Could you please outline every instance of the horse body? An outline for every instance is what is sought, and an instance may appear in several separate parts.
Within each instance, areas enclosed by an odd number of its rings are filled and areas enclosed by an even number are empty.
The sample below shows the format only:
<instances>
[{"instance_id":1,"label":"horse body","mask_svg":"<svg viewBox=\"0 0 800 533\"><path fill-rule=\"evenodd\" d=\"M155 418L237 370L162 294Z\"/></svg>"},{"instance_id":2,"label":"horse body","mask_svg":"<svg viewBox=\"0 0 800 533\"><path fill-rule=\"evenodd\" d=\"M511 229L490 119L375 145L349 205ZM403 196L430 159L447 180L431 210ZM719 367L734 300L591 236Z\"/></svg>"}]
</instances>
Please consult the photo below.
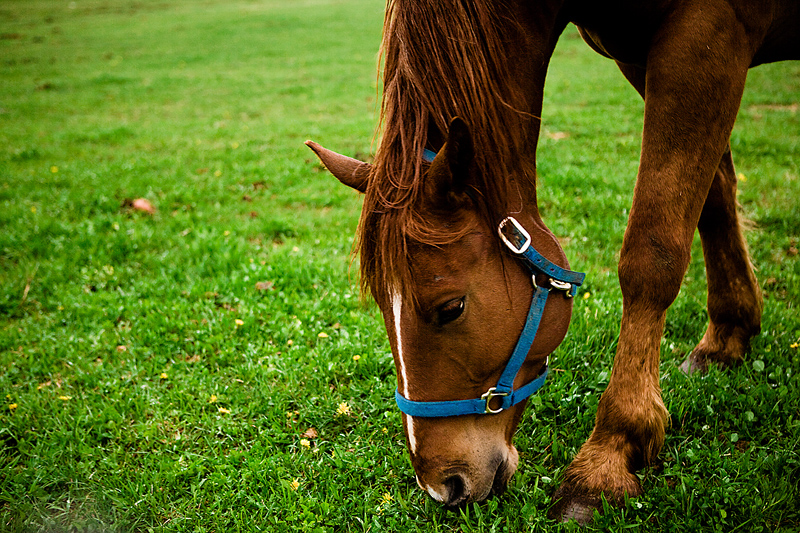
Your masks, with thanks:
<instances>
[{"instance_id":1,"label":"horse body","mask_svg":"<svg viewBox=\"0 0 800 533\"><path fill-rule=\"evenodd\" d=\"M679 292L695 228L699 230L707 267L709 327L683 368L704 371L710 363L737 365L760 326L761 294L751 267L736 208L736 178L728 143L749 68L764 62L800 58L800 2L731 0L654 2L569 0L487 2L389 0L382 51L384 59L383 135L373 166L312 146L326 165L343 182L366 193L359 234L363 283L381 307L398 369L398 392L415 401L455 400L477 396L498 378L520 332L535 284L549 283L527 272L503 250L496 236L497 221L512 213L532 235L532 242L548 260L568 268L562 249L540 218L536 204L535 157L546 69L559 35L572 21L592 48L615 61L646 102L641 160L619 264L623 311L618 347L608 388L602 395L593 432L566 472L551 512L559 518L587 521L604 497L617 503L642 491L634 471L653 461L662 447L667 416L659 386L659 348L667 309ZM450 505L481 499L503 489L516 468L517 455L511 440L525 403L493 415L426 419L403 415L411 456L419 484L436 499ZM547 356L565 335L572 304L566 295L548 299L538 336L516 381L522 383L541 374ZM424 149L438 153L431 164L423 155Z\"/></svg>"}]
</instances>

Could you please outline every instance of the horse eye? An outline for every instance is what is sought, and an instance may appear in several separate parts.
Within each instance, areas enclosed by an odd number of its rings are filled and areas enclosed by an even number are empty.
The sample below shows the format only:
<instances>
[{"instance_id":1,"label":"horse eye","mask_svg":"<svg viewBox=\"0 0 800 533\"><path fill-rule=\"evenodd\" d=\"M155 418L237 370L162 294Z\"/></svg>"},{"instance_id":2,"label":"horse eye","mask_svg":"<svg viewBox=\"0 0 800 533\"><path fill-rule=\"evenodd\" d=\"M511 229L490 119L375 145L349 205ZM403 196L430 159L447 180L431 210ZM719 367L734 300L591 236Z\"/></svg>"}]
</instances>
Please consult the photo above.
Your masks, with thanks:
<instances>
[{"instance_id":1,"label":"horse eye","mask_svg":"<svg viewBox=\"0 0 800 533\"><path fill-rule=\"evenodd\" d=\"M449 301L442 305L438 310L438 322L440 326L452 322L461 316L465 308L465 298L461 297Z\"/></svg>"}]
</instances>

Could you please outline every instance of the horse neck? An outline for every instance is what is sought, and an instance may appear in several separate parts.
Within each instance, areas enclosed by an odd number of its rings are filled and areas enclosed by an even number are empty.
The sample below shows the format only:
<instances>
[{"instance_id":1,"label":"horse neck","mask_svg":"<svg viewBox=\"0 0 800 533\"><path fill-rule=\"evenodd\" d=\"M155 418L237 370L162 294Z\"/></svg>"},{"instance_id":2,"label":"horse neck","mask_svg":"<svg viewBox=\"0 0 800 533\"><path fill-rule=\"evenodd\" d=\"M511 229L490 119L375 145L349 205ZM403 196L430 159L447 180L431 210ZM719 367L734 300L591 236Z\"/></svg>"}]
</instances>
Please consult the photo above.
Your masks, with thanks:
<instances>
[{"instance_id":1,"label":"horse neck","mask_svg":"<svg viewBox=\"0 0 800 533\"><path fill-rule=\"evenodd\" d=\"M529 149L525 153L526 160L525 167L532 169L535 174L536 162L536 154L540 132L545 80L547 69L558 39L568 23L564 0L541 0L533 2L522 0L514 3L512 8L516 13L517 20L521 22L518 27L523 31L522 40L524 45L519 47L508 58L508 69L513 79L520 80L520 91L527 95L525 112L536 119L528 121L526 125L526 136ZM516 187L509 188L512 194L516 190L517 198L509 197L509 212L513 214L518 209L521 219L527 218L537 226L544 227L538 208L535 175L530 179L516 179Z\"/></svg>"}]
</instances>

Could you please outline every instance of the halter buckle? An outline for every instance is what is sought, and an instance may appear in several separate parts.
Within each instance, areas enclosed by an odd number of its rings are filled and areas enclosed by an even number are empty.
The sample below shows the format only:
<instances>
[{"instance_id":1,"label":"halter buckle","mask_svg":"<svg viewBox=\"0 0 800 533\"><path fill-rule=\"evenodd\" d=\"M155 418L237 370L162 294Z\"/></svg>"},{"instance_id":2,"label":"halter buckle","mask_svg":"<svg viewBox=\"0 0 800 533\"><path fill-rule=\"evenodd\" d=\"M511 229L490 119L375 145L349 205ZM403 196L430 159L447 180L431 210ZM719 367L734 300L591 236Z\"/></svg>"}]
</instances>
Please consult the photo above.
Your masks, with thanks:
<instances>
[{"instance_id":1,"label":"halter buckle","mask_svg":"<svg viewBox=\"0 0 800 533\"><path fill-rule=\"evenodd\" d=\"M501 239L514 253L521 255L531 246L531 236L524 228L514 217L508 216L499 223L498 232ZM504 232L505 228L509 223L513 228L513 233L512 233L514 240L518 242L520 237L524 237L524 241L519 244L515 244L508 238Z\"/></svg>"},{"instance_id":2,"label":"halter buckle","mask_svg":"<svg viewBox=\"0 0 800 533\"><path fill-rule=\"evenodd\" d=\"M571 298L573 295L572 288L572 284L568 282L559 281L549 277L549 283L554 289L564 291L567 298Z\"/></svg>"},{"instance_id":3,"label":"halter buckle","mask_svg":"<svg viewBox=\"0 0 800 533\"><path fill-rule=\"evenodd\" d=\"M505 409L502 406L495 410L490 407L490 403L494 397L504 397L509 396L509 393L507 392L496 393L496 387L490 387L481 397L481 399L485 400L485 409L484 414L496 414L501 412Z\"/></svg>"}]
</instances>

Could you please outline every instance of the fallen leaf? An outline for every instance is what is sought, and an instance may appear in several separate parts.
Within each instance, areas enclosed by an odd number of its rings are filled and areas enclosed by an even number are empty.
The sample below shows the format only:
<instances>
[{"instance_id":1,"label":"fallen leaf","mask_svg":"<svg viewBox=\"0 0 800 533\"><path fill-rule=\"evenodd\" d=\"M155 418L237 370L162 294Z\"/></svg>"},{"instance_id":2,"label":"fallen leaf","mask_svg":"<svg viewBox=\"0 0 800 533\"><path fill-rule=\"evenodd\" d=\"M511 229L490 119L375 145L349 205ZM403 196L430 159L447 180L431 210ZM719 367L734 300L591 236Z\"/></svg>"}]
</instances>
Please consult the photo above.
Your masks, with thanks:
<instances>
[{"instance_id":1,"label":"fallen leaf","mask_svg":"<svg viewBox=\"0 0 800 533\"><path fill-rule=\"evenodd\" d=\"M143 198L139 198L132 201L131 206L134 210L142 211L152 215L155 214L156 210L149 200Z\"/></svg>"},{"instance_id":2,"label":"fallen leaf","mask_svg":"<svg viewBox=\"0 0 800 533\"><path fill-rule=\"evenodd\" d=\"M563 132L549 132L545 135L549 138L553 140L559 140L567 138L570 136L569 133Z\"/></svg>"},{"instance_id":3,"label":"fallen leaf","mask_svg":"<svg viewBox=\"0 0 800 533\"><path fill-rule=\"evenodd\" d=\"M274 282L272 281L260 281L255 284L255 286L256 290L263 291L270 290L274 290Z\"/></svg>"},{"instance_id":4,"label":"fallen leaf","mask_svg":"<svg viewBox=\"0 0 800 533\"><path fill-rule=\"evenodd\" d=\"M301 436L301 437L309 439L314 439L318 437L318 433L316 429L313 427L309 427Z\"/></svg>"}]
</instances>

